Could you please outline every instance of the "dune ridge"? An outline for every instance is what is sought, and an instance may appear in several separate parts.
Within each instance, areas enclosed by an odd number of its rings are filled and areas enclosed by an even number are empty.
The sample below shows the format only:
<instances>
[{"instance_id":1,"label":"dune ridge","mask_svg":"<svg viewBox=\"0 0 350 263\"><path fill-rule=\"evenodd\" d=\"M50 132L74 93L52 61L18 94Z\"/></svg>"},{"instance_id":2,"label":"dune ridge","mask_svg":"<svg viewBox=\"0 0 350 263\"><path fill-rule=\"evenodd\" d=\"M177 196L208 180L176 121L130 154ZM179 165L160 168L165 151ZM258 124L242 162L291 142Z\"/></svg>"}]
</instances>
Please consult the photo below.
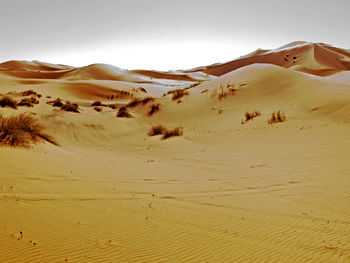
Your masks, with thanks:
<instances>
[{"instance_id":1,"label":"dune ridge","mask_svg":"<svg viewBox=\"0 0 350 263\"><path fill-rule=\"evenodd\" d=\"M350 180L349 176L350 88L350 51L324 44L297 41L273 50L258 50L232 61L186 70L163 72L148 70L128 70L105 64L94 64L83 67L56 65L35 61L11 61L0 64L0 114L6 118L24 113L40 125L40 129L57 143L39 140L28 148L0 146L0 262L350 262Z\"/></svg>"}]
</instances>

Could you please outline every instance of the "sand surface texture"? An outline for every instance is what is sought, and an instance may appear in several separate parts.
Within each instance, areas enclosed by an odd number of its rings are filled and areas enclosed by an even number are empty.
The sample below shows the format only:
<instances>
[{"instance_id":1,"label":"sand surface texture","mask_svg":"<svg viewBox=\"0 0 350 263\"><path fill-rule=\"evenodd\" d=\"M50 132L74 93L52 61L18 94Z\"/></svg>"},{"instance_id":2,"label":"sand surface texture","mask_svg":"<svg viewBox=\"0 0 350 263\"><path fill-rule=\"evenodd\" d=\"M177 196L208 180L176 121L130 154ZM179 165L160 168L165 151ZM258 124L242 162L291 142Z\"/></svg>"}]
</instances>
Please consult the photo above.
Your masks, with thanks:
<instances>
[{"instance_id":1,"label":"sand surface texture","mask_svg":"<svg viewBox=\"0 0 350 263\"><path fill-rule=\"evenodd\" d=\"M42 140L28 147L0 146L0 262L251 262L350 262L350 51L319 43L296 42L274 50L259 50L233 61L188 70L165 72L142 70L125 70L109 65L97 64L79 68L37 62L11 61L0 64L0 96L7 96L17 101L37 95L23 96L22 91L33 90L42 95L36 97L39 102L32 107L20 106L16 109L8 107L0 108L3 117L14 116L26 112L40 123L58 145ZM57 98L79 104L79 112L68 112L49 103ZM162 139L165 130L170 131L176 128L179 136ZM279 111L285 118L269 123L272 113ZM159 125L163 135L149 136L150 129ZM130 118L116 116L124 106ZM101 101L98 111L91 104L95 101ZM245 113L252 113L252 119L247 120Z\"/></svg>"}]
</instances>

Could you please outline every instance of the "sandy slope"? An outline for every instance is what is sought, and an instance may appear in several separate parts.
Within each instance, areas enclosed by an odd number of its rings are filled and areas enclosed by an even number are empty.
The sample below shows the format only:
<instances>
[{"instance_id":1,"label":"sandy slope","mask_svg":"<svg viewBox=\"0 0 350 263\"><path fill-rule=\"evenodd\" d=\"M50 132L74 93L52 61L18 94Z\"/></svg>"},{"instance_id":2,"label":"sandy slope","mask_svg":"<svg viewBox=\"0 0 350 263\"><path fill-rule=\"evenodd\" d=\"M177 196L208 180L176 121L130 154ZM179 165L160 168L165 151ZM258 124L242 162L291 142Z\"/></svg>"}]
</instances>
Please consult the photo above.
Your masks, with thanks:
<instances>
[{"instance_id":1,"label":"sandy slope","mask_svg":"<svg viewBox=\"0 0 350 263\"><path fill-rule=\"evenodd\" d=\"M319 44L315 45L297 42L273 51L262 51L249 56L261 56L261 64L248 63L218 77L208 76L208 82L200 79L213 68L196 75L197 79L185 80L180 72L125 71L103 66L80 69L63 66L46 66L46 72L66 72L57 78L28 78L24 70L36 72L44 69L16 61L16 69L1 71L0 93L33 89L43 94L39 104L32 108L2 109L5 116L28 110L46 127L46 131L56 138L60 146L42 143L27 149L0 148L0 262L350 262L350 179L349 175L350 85L344 57L339 65L333 59L348 52ZM128 109L134 118L115 118L116 110L104 107L101 113L93 110L89 103L97 99L105 103L127 104L132 97L154 96L161 110L148 118L149 104ZM304 62L296 66L309 67L319 72L327 68L339 73L325 76L273 63L266 64L264 55L284 59L285 52L302 55ZM183 126L184 135L166 140L147 136L150 126L160 124L169 128ZM56 97L80 103L81 114L60 111L45 103ZM178 100L172 100L171 95L162 96L168 89L191 86L189 94ZM283 110L287 117L286 122L269 125L267 121L273 111ZM259 110L262 115L241 125L245 112ZM217 64L215 72L225 72L228 65ZM151 81L148 83L133 82L135 76ZM310 49L320 49L317 56L310 56ZM131 94L124 97L118 97L123 89ZM124 74L124 80L109 79ZM136 89L145 88L147 93Z\"/></svg>"}]
</instances>

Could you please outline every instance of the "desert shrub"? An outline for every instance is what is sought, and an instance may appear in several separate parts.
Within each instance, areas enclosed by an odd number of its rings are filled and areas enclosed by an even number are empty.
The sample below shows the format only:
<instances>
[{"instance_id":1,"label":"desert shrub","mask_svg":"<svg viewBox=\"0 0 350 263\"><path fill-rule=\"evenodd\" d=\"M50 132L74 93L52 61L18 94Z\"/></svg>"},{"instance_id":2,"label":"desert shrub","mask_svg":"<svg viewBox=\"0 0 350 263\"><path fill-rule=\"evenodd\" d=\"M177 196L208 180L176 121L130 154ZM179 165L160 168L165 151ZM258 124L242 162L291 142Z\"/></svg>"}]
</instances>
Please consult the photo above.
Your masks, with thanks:
<instances>
[{"instance_id":1,"label":"desert shrub","mask_svg":"<svg viewBox=\"0 0 350 263\"><path fill-rule=\"evenodd\" d=\"M268 121L269 124L277 123L286 121L286 117L285 114L280 111L276 112L278 113L274 112L273 112L269 120Z\"/></svg>"},{"instance_id":2,"label":"desert shrub","mask_svg":"<svg viewBox=\"0 0 350 263\"><path fill-rule=\"evenodd\" d=\"M116 104L110 104L106 106L112 109L117 109L118 107L118 105Z\"/></svg>"},{"instance_id":3,"label":"desert shrub","mask_svg":"<svg viewBox=\"0 0 350 263\"><path fill-rule=\"evenodd\" d=\"M141 87L139 87L138 90L142 92L147 93L147 90L145 88Z\"/></svg>"},{"instance_id":4,"label":"desert shrub","mask_svg":"<svg viewBox=\"0 0 350 263\"><path fill-rule=\"evenodd\" d=\"M0 144L15 147L28 147L31 143L35 143L40 140L44 140L56 145L58 145L56 141L48 134L44 133L43 128L37 121L26 113L21 114L16 116L4 117L0 114Z\"/></svg>"},{"instance_id":5,"label":"desert shrub","mask_svg":"<svg viewBox=\"0 0 350 263\"><path fill-rule=\"evenodd\" d=\"M46 98L51 98L51 96L46 96Z\"/></svg>"},{"instance_id":6,"label":"desert shrub","mask_svg":"<svg viewBox=\"0 0 350 263\"><path fill-rule=\"evenodd\" d=\"M189 92L185 91L186 90L182 90L178 89L180 90L175 90L171 91L172 96L172 100L178 100L184 97L185 96L189 95Z\"/></svg>"},{"instance_id":7,"label":"desert shrub","mask_svg":"<svg viewBox=\"0 0 350 263\"><path fill-rule=\"evenodd\" d=\"M69 102L70 101L66 101L66 103L61 106L61 109L68 112L80 113L78 104Z\"/></svg>"},{"instance_id":8,"label":"desert shrub","mask_svg":"<svg viewBox=\"0 0 350 263\"><path fill-rule=\"evenodd\" d=\"M152 97L147 97L142 99L138 99L136 98L131 101L131 102L126 105L126 107L130 107L130 108L138 106L140 104L145 105L150 102L154 100Z\"/></svg>"},{"instance_id":9,"label":"desert shrub","mask_svg":"<svg viewBox=\"0 0 350 263\"><path fill-rule=\"evenodd\" d=\"M148 131L148 136L152 136L161 135L163 134L163 132L167 129L163 127L164 126L158 125L156 126L152 126L149 132Z\"/></svg>"},{"instance_id":10,"label":"desert shrub","mask_svg":"<svg viewBox=\"0 0 350 263\"><path fill-rule=\"evenodd\" d=\"M173 129L170 129L170 130L160 125L156 125L158 126L152 126L149 132L148 131L148 136L151 136L162 135L162 140L167 139L171 137L184 135L183 134L183 128L181 127L177 127Z\"/></svg>"},{"instance_id":11,"label":"desert shrub","mask_svg":"<svg viewBox=\"0 0 350 263\"><path fill-rule=\"evenodd\" d=\"M171 130L167 130L167 128L163 134L162 139L164 139L162 140L167 139L171 137L184 135L183 134L183 128L179 127L177 127Z\"/></svg>"},{"instance_id":12,"label":"desert shrub","mask_svg":"<svg viewBox=\"0 0 350 263\"><path fill-rule=\"evenodd\" d=\"M38 101L35 97L31 97L29 98L24 98L16 105L21 106L33 107L35 104L39 104L39 99Z\"/></svg>"},{"instance_id":13,"label":"desert shrub","mask_svg":"<svg viewBox=\"0 0 350 263\"><path fill-rule=\"evenodd\" d=\"M118 111L117 115L116 116L120 118L131 118L133 117L128 111L126 107L121 107Z\"/></svg>"},{"instance_id":14,"label":"desert shrub","mask_svg":"<svg viewBox=\"0 0 350 263\"><path fill-rule=\"evenodd\" d=\"M39 98L43 96L42 95L37 93L36 91L32 90L26 90L28 91L24 91L20 93L20 95L25 96L29 96L33 95Z\"/></svg>"},{"instance_id":15,"label":"desert shrub","mask_svg":"<svg viewBox=\"0 0 350 263\"><path fill-rule=\"evenodd\" d=\"M236 95L237 89L235 89L233 84L228 84L226 85L221 85L219 89L218 95L217 95L219 100L223 100L222 99L227 97L228 96L234 96Z\"/></svg>"},{"instance_id":16,"label":"desert shrub","mask_svg":"<svg viewBox=\"0 0 350 263\"><path fill-rule=\"evenodd\" d=\"M93 106L102 106L102 103L99 101L95 101L90 105Z\"/></svg>"},{"instance_id":17,"label":"desert shrub","mask_svg":"<svg viewBox=\"0 0 350 263\"><path fill-rule=\"evenodd\" d=\"M53 106L54 107L62 107L63 103L61 99L59 98L55 99L54 101L50 101L46 103L49 104Z\"/></svg>"},{"instance_id":18,"label":"desert shrub","mask_svg":"<svg viewBox=\"0 0 350 263\"><path fill-rule=\"evenodd\" d=\"M150 110L147 114L148 116L152 116L152 115L160 110L160 104L152 104Z\"/></svg>"},{"instance_id":19,"label":"desert shrub","mask_svg":"<svg viewBox=\"0 0 350 263\"><path fill-rule=\"evenodd\" d=\"M262 114L258 111L255 111L251 113L247 111L245 114L245 120L242 120L242 124L243 124L249 121L250 120L254 119L254 118L259 116Z\"/></svg>"},{"instance_id":20,"label":"desert shrub","mask_svg":"<svg viewBox=\"0 0 350 263\"><path fill-rule=\"evenodd\" d=\"M98 112L101 112L102 111L102 107L95 106L93 109Z\"/></svg>"},{"instance_id":21,"label":"desert shrub","mask_svg":"<svg viewBox=\"0 0 350 263\"><path fill-rule=\"evenodd\" d=\"M10 97L6 96L2 96L2 98L0 100L0 106L3 107L7 107L15 109L17 109L17 102L13 99Z\"/></svg>"}]
</instances>

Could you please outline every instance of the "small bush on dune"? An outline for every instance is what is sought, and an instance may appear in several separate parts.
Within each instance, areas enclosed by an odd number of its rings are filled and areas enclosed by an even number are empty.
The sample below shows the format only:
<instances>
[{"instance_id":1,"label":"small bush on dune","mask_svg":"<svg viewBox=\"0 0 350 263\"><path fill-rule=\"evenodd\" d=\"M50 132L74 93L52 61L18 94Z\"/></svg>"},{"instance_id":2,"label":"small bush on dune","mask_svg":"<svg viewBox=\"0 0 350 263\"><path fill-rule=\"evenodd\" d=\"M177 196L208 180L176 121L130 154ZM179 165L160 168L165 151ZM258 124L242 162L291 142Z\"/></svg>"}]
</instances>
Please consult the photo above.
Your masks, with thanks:
<instances>
[{"instance_id":1,"label":"small bush on dune","mask_svg":"<svg viewBox=\"0 0 350 263\"><path fill-rule=\"evenodd\" d=\"M95 101L90 105L93 106L102 106L102 103L99 101Z\"/></svg>"},{"instance_id":2,"label":"small bush on dune","mask_svg":"<svg viewBox=\"0 0 350 263\"><path fill-rule=\"evenodd\" d=\"M78 104L76 103L70 103L68 100L66 103L61 106L61 109L65 111L70 112L80 113Z\"/></svg>"},{"instance_id":3,"label":"small bush on dune","mask_svg":"<svg viewBox=\"0 0 350 263\"><path fill-rule=\"evenodd\" d=\"M133 117L128 111L126 107L121 107L118 111L117 115L116 116L120 118L131 118Z\"/></svg>"},{"instance_id":4,"label":"small bush on dune","mask_svg":"<svg viewBox=\"0 0 350 263\"><path fill-rule=\"evenodd\" d=\"M102 107L95 106L93 109L98 112L101 112L102 111Z\"/></svg>"},{"instance_id":5,"label":"small bush on dune","mask_svg":"<svg viewBox=\"0 0 350 263\"><path fill-rule=\"evenodd\" d=\"M29 96L33 95L38 97L38 98L42 97L42 95L37 93L36 91L32 90L26 90L28 91L24 91L20 93L20 95L25 96Z\"/></svg>"},{"instance_id":6,"label":"small bush on dune","mask_svg":"<svg viewBox=\"0 0 350 263\"><path fill-rule=\"evenodd\" d=\"M245 120L242 120L242 124L243 124L249 121L250 120L254 119L254 118L259 116L262 114L258 111L255 111L251 113L250 112L246 112L245 115Z\"/></svg>"},{"instance_id":7,"label":"small bush on dune","mask_svg":"<svg viewBox=\"0 0 350 263\"><path fill-rule=\"evenodd\" d=\"M179 136L183 135L183 128L181 127L177 127L173 129L170 129L170 130L160 125L156 126L151 127L151 129L148 133L148 136L151 136L162 135L162 139L164 140L170 138L170 137Z\"/></svg>"},{"instance_id":8,"label":"small bush on dune","mask_svg":"<svg viewBox=\"0 0 350 263\"><path fill-rule=\"evenodd\" d=\"M55 99L54 101L50 101L46 103L49 104L53 106L54 107L62 107L63 103L61 99L59 98Z\"/></svg>"},{"instance_id":9,"label":"small bush on dune","mask_svg":"<svg viewBox=\"0 0 350 263\"><path fill-rule=\"evenodd\" d=\"M175 128L171 130L165 130L165 132L164 132L162 137L163 141L165 139L171 138L169 137L179 136L183 135L183 129L180 127L176 127L178 128Z\"/></svg>"},{"instance_id":10,"label":"small bush on dune","mask_svg":"<svg viewBox=\"0 0 350 263\"><path fill-rule=\"evenodd\" d=\"M147 116L152 116L152 115L160 110L160 104L152 104L150 110L147 114Z\"/></svg>"},{"instance_id":11,"label":"small bush on dune","mask_svg":"<svg viewBox=\"0 0 350 263\"><path fill-rule=\"evenodd\" d=\"M117 109L118 107L118 105L116 104L110 104L106 106L112 109Z\"/></svg>"},{"instance_id":12,"label":"small bush on dune","mask_svg":"<svg viewBox=\"0 0 350 263\"><path fill-rule=\"evenodd\" d=\"M282 122L286 121L286 117L285 114L280 111L276 112L278 113L274 112L273 112L269 120L268 119L268 124L270 124Z\"/></svg>"},{"instance_id":13,"label":"small bush on dune","mask_svg":"<svg viewBox=\"0 0 350 263\"><path fill-rule=\"evenodd\" d=\"M189 92L188 92L184 90L174 90L170 92L172 95L172 100L178 100L185 96L189 95Z\"/></svg>"},{"instance_id":14,"label":"small bush on dune","mask_svg":"<svg viewBox=\"0 0 350 263\"><path fill-rule=\"evenodd\" d=\"M49 135L43 132L43 127L33 118L25 113L16 116L4 117L0 114L0 144L9 146L14 147L28 147L31 143L35 143L40 140L44 140L56 145L58 145L56 141Z\"/></svg>"},{"instance_id":15,"label":"small bush on dune","mask_svg":"<svg viewBox=\"0 0 350 263\"><path fill-rule=\"evenodd\" d=\"M2 96L2 98L0 98L0 106L3 107L7 107L15 109L17 109L17 102L13 99L10 97L6 96Z\"/></svg>"},{"instance_id":16,"label":"small bush on dune","mask_svg":"<svg viewBox=\"0 0 350 263\"><path fill-rule=\"evenodd\" d=\"M151 129L148 133L148 136L152 136L161 135L163 134L163 132L167 129L160 125L156 126L151 127Z\"/></svg>"},{"instance_id":17,"label":"small bush on dune","mask_svg":"<svg viewBox=\"0 0 350 263\"><path fill-rule=\"evenodd\" d=\"M137 98L132 100L131 102L126 105L126 107L130 107L130 108L138 106L140 104L145 105L150 102L154 100L152 97L148 97L141 99L137 99Z\"/></svg>"},{"instance_id":18,"label":"small bush on dune","mask_svg":"<svg viewBox=\"0 0 350 263\"><path fill-rule=\"evenodd\" d=\"M39 99L38 101L35 97L31 97L29 98L24 98L16 105L21 106L33 107L35 104L39 104Z\"/></svg>"}]
</instances>

